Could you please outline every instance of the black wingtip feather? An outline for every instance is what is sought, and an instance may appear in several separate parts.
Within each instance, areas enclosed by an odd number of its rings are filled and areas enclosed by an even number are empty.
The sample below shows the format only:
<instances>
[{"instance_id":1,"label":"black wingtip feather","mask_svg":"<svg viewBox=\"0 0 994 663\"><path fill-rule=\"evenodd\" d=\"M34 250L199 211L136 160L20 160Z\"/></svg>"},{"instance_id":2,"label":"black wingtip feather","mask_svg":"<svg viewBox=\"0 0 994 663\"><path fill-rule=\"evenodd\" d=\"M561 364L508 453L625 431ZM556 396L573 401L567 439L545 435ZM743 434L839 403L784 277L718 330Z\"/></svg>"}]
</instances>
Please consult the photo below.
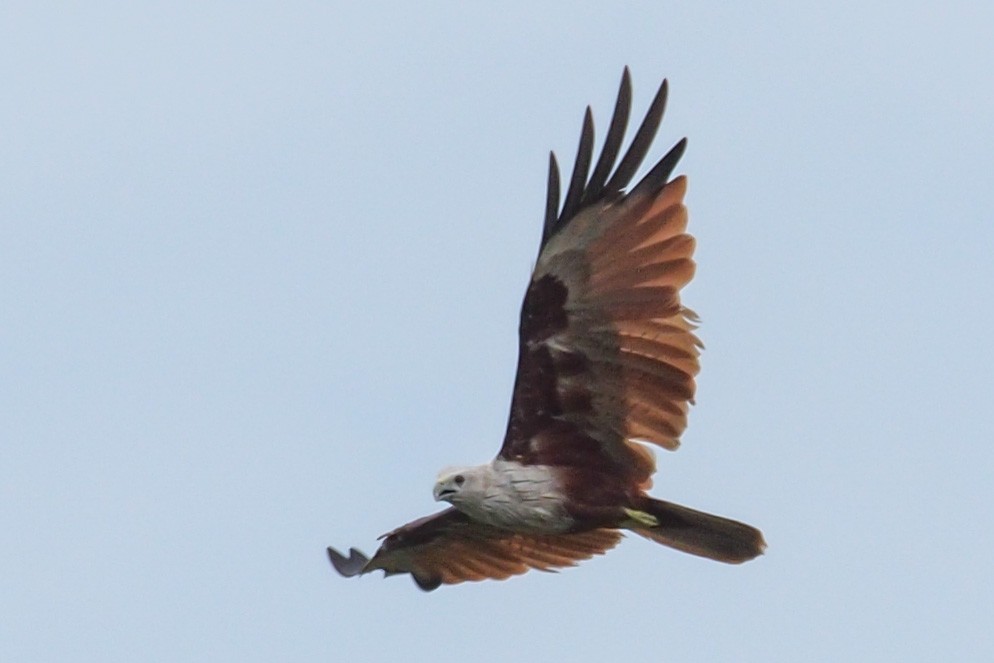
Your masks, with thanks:
<instances>
[{"instance_id":1,"label":"black wingtip feather","mask_svg":"<svg viewBox=\"0 0 994 663\"><path fill-rule=\"evenodd\" d=\"M594 136L593 117L591 108L588 106L585 111L580 140L569 187L563 207L560 219L569 219L578 211L583 194L592 159Z\"/></svg>"},{"instance_id":2,"label":"black wingtip feather","mask_svg":"<svg viewBox=\"0 0 994 663\"><path fill-rule=\"evenodd\" d=\"M620 192L626 187L644 159L656 134L664 113L668 91L668 82L664 78L653 100L648 111L633 140L610 180L606 185L606 190L614 192Z\"/></svg>"},{"instance_id":3,"label":"black wingtip feather","mask_svg":"<svg viewBox=\"0 0 994 663\"><path fill-rule=\"evenodd\" d=\"M587 177L592 159L594 135L592 113L589 106L586 111L575 163L568 190L560 212L559 206L560 176L554 153L550 153L550 161L545 215L540 252L550 238L586 206L621 196L648 153L664 114L668 91L668 82L663 80L649 108L630 145L615 168L630 115L632 91L630 69L625 66L613 115L600 155L588 182ZM641 192L658 190L665 184L686 147L686 139L682 139L670 150L632 190Z\"/></svg>"},{"instance_id":4,"label":"black wingtip feather","mask_svg":"<svg viewBox=\"0 0 994 663\"><path fill-rule=\"evenodd\" d=\"M553 234L558 215L560 191L560 180L558 164L554 152L550 152L549 159L549 166L546 209L545 218L543 228L542 245L544 245L549 238Z\"/></svg>"},{"instance_id":5,"label":"black wingtip feather","mask_svg":"<svg viewBox=\"0 0 994 663\"><path fill-rule=\"evenodd\" d=\"M431 592L438 588L442 583L441 578L436 576L420 576L416 573L412 573L412 577L417 586L422 590L426 592Z\"/></svg>"},{"instance_id":6,"label":"black wingtip feather","mask_svg":"<svg viewBox=\"0 0 994 663\"><path fill-rule=\"evenodd\" d=\"M600 156L583 196L583 205L599 198L617 158L624 136L630 116L632 93L632 87L629 69L626 65L624 70L613 115Z\"/></svg>"},{"instance_id":7,"label":"black wingtip feather","mask_svg":"<svg viewBox=\"0 0 994 663\"><path fill-rule=\"evenodd\" d=\"M682 137L652 169L632 190L633 195L645 193L651 195L663 188L668 183L669 178L686 149L687 139Z\"/></svg>"},{"instance_id":8,"label":"black wingtip feather","mask_svg":"<svg viewBox=\"0 0 994 663\"><path fill-rule=\"evenodd\" d=\"M341 575L345 577L353 577L361 574L369 560L363 553L355 548L350 548L348 558L337 550L328 546L327 551L331 563L334 569Z\"/></svg>"}]
</instances>

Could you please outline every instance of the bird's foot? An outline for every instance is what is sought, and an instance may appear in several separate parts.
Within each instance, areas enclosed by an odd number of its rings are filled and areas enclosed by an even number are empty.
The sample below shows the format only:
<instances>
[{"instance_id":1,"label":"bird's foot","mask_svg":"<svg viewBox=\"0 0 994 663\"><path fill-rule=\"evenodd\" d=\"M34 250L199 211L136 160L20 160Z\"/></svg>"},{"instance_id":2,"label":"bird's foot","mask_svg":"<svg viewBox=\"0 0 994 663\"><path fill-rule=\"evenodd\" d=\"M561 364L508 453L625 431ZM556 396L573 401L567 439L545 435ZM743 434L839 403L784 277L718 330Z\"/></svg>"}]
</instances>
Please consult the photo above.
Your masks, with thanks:
<instances>
[{"instance_id":1,"label":"bird's foot","mask_svg":"<svg viewBox=\"0 0 994 663\"><path fill-rule=\"evenodd\" d=\"M651 514L644 511L634 509L624 508L625 515L638 526L653 528L658 526L659 522L657 518Z\"/></svg>"}]
</instances>

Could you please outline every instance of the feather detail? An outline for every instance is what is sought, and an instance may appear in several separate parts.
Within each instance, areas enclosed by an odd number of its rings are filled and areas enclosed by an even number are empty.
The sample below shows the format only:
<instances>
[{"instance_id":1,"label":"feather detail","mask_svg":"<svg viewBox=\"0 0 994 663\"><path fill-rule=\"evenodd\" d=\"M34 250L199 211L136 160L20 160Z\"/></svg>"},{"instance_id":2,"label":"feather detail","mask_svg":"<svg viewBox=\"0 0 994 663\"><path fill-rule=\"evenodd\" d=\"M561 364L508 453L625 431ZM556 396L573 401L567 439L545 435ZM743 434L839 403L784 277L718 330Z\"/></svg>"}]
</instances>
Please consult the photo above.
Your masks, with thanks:
<instances>
[{"instance_id":1,"label":"feather detail","mask_svg":"<svg viewBox=\"0 0 994 663\"><path fill-rule=\"evenodd\" d=\"M451 508L431 516L414 521L387 534L377 553L363 565L361 574L383 569L386 575L410 573L420 588L430 591L441 585L488 579L505 579L532 569L547 571L573 566L582 561L605 552L620 541L622 534L616 530L598 529L575 533L546 534L513 532L476 522L455 509ZM346 576L359 574L335 561L347 558L332 547L327 551L336 570ZM352 556L364 556L353 548Z\"/></svg>"}]
</instances>

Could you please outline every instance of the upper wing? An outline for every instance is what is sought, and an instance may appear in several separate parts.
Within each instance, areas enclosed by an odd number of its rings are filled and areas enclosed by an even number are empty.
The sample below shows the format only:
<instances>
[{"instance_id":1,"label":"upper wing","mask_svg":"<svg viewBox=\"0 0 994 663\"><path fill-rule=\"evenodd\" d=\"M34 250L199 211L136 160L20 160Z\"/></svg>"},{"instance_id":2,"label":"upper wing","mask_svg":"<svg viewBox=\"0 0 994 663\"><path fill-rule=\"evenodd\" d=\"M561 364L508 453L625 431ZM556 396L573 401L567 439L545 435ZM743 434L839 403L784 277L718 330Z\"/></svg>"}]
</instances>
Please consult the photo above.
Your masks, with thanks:
<instances>
[{"instance_id":1,"label":"upper wing","mask_svg":"<svg viewBox=\"0 0 994 663\"><path fill-rule=\"evenodd\" d=\"M555 157L551 156L547 210L540 252L521 311L519 361L508 426L500 457L535 464L586 466L614 472L632 485L647 487L655 465L651 452L630 440L639 439L673 450L686 424L687 407L694 394L700 344L693 332L695 315L680 304L679 291L694 275L693 238L686 233L685 177L667 181L687 143L681 139L627 195L624 191L648 150L662 117L668 87L664 81L628 150L614 169L627 122L631 96L629 71L625 69L614 114L601 155L588 180L594 132L588 107L573 174L559 215L559 177Z\"/></svg>"},{"instance_id":2,"label":"upper wing","mask_svg":"<svg viewBox=\"0 0 994 663\"><path fill-rule=\"evenodd\" d=\"M454 507L412 522L389 533L371 560L353 548L348 558L332 548L327 549L335 570L348 577L382 569L386 575L410 573L420 588L429 591L440 585L487 579L503 579L526 572L530 569L550 570L574 565L578 562L602 553L616 545L622 535L616 530L596 530L572 534L521 534L495 528L472 521Z\"/></svg>"}]
</instances>

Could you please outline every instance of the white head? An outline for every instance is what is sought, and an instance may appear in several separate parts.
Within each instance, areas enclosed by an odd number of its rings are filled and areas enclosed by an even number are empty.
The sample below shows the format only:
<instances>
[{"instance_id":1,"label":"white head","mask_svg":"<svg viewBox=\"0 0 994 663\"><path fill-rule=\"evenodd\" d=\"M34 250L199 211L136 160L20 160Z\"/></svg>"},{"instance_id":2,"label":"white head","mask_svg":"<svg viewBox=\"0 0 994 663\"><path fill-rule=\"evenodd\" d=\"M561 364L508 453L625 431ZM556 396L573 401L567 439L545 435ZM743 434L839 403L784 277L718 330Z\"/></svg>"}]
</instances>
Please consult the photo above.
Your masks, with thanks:
<instances>
[{"instance_id":1,"label":"white head","mask_svg":"<svg viewBox=\"0 0 994 663\"><path fill-rule=\"evenodd\" d=\"M485 496L489 475L487 465L470 467L452 467L443 469L438 475L433 491L435 501L446 501L454 505L470 501L475 502L482 501Z\"/></svg>"}]
</instances>

